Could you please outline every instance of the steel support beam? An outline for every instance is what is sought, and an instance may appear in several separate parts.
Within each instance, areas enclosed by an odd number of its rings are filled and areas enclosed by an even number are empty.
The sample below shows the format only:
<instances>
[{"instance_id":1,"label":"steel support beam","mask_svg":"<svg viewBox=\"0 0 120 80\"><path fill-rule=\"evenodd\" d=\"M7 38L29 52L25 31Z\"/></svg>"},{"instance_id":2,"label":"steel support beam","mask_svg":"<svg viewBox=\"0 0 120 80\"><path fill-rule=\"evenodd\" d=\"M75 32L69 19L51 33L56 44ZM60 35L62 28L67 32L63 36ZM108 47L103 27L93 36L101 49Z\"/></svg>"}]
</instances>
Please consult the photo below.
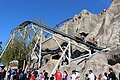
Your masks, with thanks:
<instances>
[{"instance_id":1,"label":"steel support beam","mask_svg":"<svg viewBox=\"0 0 120 80\"><path fill-rule=\"evenodd\" d=\"M43 34L42 36L43 31L41 29L40 38L40 44L39 57L39 61L38 65L40 68L41 62L41 55L42 43L42 38Z\"/></svg>"},{"instance_id":2,"label":"steel support beam","mask_svg":"<svg viewBox=\"0 0 120 80\"><path fill-rule=\"evenodd\" d=\"M50 75L51 78L52 74L54 74L60 62L64 56L66 51L67 51L67 50L69 46L69 43L63 52L60 58L54 68Z\"/></svg>"}]
</instances>

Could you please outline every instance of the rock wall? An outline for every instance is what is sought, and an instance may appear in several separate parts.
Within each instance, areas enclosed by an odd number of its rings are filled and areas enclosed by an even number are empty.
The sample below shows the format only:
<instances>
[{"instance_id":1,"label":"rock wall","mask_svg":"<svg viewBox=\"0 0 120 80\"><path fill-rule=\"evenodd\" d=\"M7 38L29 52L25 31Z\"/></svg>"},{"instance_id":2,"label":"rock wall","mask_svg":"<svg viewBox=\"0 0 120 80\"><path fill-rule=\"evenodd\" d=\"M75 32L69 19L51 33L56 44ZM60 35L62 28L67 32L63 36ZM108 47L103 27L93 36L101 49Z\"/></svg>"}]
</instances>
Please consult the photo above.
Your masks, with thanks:
<instances>
[{"instance_id":1,"label":"rock wall","mask_svg":"<svg viewBox=\"0 0 120 80\"><path fill-rule=\"evenodd\" d=\"M84 77L86 73L88 73L89 70L92 69L94 73L98 76L100 74L104 74L104 72L108 72L109 67L112 67L115 72L117 75L118 78L118 73L120 73L120 44L119 46L120 40L120 5L120 0L113 0L112 4L111 5L108 10L105 11L100 13L101 14L93 14L87 11L88 10L84 10L79 14L74 16L73 19L66 23L62 26L59 29L59 31L72 35L76 35L74 34L83 32L88 33L89 33L87 37L86 36L86 40L93 38L95 38L97 41L99 46L103 47L108 48L111 50L107 52L96 52L95 55L94 55L86 61L84 61L78 65L76 64L80 62L80 60L74 61L68 66L61 66L60 69L61 71L66 70L69 74L70 77L71 71L75 69L80 71L81 76L81 80L84 80ZM52 49L58 48L58 46L56 45L51 45L51 44L56 42L53 40L48 40L43 47L45 48L50 47ZM62 42L64 41L60 41L60 45ZM51 43L49 44L47 43Z\"/></svg>"},{"instance_id":2,"label":"rock wall","mask_svg":"<svg viewBox=\"0 0 120 80\"><path fill-rule=\"evenodd\" d=\"M99 46L103 47L108 48L111 50L107 52L96 52L96 54L92 57L85 63L85 61L84 60L80 65L75 64L79 62L79 60L71 63L70 66L71 67L67 67L60 69L62 70L66 69L70 74L72 70L75 69L79 70L81 74L82 75L81 80L84 80L84 77L87 72L88 74L88 72L91 68L93 71L97 76L102 73L103 75L105 71L106 72L110 72L108 70L111 66L117 75L118 78L118 73L120 73L120 39L120 0L113 0L112 4L111 5L108 10L105 11L100 14L93 14L87 11L88 10L84 10L79 14L74 16L72 20L62 26L59 30L69 34L74 35L77 33L84 32L89 33L87 37L86 38L87 40L93 38L95 38L97 41Z\"/></svg>"},{"instance_id":3,"label":"rock wall","mask_svg":"<svg viewBox=\"0 0 120 80\"><path fill-rule=\"evenodd\" d=\"M79 14L74 16L72 20L64 25L60 28L60 31L62 31L66 33L67 32L69 34L74 35L76 33L85 32L89 33L89 34L86 39L92 38L94 37L98 42L100 47L101 46L107 47L118 44L120 41L120 22L119 24L120 18L120 1L118 0L114 0L109 8L109 9L104 12L101 12L101 14L93 14L87 11L88 10L84 10Z\"/></svg>"}]
</instances>

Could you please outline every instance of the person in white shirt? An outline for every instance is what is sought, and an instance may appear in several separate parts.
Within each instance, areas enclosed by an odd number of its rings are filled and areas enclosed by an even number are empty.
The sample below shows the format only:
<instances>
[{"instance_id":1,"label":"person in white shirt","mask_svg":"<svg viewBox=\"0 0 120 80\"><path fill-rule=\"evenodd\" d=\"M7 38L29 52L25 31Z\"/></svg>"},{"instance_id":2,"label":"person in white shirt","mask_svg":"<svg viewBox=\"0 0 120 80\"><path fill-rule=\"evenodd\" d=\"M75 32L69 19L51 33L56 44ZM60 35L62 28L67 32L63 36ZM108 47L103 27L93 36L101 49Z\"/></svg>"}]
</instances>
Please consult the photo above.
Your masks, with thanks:
<instances>
[{"instance_id":1,"label":"person in white shirt","mask_svg":"<svg viewBox=\"0 0 120 80\"><path fill-rule=\"evenodd\" d=\"M92 70L89 70L89 77L88 75L89 80L95 80L95 75L94 75Z\"/></svg>"},{"instance_id":2,"label":"person in white shirt","mask_svg":"<svg viewBox=\"0 0 120 80\"><path fill-rule=\"evenodd\" d=\"M79 80L80 80L80 75L79 71L76 71L76 79Z\"/></svg>"},{"instance_id":3,"label":"person in white shirt","mask_svg":"<svg viewBox=\"0 0 120 80\"><path fill-rule=\"evenodd\" d=\"M108 80L108 76L106 72L105 71L103 78L103 80Z\"/></svg>"},{"instance_id":4,"label":"person in white shirt","mask_svg":"<svg viewBox=\"0 0 120 80\"><path fill-rule=\"evenodd\" d=\"M77 80L76 77L77 79L76 71L74 70L72 71L71 80Z\"/></svg>"}]
</instances>

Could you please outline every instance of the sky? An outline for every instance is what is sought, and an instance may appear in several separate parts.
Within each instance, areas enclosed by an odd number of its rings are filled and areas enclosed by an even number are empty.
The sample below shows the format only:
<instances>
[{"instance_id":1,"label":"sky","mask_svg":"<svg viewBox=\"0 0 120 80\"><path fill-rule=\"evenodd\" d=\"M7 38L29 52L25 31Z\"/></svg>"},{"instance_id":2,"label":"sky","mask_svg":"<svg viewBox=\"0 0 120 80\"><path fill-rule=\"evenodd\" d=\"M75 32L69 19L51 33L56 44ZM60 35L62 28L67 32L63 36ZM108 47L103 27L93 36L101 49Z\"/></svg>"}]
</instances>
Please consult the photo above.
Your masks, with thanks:
<instances>
[{"instance_id":1,"label":"sky","mask_svg":"<svg viewBox=\"0 0 120 80\"><path fill-rule=\"evenodd\" d=\"M112 1L113 0L0 0L0 41L1 41L4 43L2 44L3 48L4 48L10 38L10 33L12 29L13 29L23 22L27 20L32 20L39 19L43 21L44 23L50 27L52 27L56 24L57 24L63 20L67 19L65 18L70 18L74 16L75 14L79 14L83 9L86 9L92 13L97 14L98 14L104 9L108 9Z\"/></svg>"}]
</instances>

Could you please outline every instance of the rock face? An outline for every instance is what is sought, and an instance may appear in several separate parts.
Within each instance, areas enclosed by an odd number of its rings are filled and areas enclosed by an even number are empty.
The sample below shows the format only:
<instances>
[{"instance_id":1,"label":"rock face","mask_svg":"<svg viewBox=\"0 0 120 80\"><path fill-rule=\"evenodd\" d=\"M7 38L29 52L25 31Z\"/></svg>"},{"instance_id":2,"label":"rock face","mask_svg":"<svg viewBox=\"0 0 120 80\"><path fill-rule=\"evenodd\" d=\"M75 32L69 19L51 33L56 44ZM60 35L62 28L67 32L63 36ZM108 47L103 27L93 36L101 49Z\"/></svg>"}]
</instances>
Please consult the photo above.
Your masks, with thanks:
<instances>
[{"instance_id":1,"label":"rock face","mask_svg":"<svg viewBox=\"0 0 120 80\"><path fill-rule=\"evenodd\" d=\"M100 14L96 15L98 14L93 14L87 11L88 10L84 10L79 14L74 16L73 20L72 20L64 25L60 28L60 31L67 32L68 32L68 34L74 35L76 33L85 32L89 33L89 36L88 34L87 39L92 38L94 37L98 42L100 46L102 46L106 47L114 45L119 43L120 41L120 27L119 29L120 25L119 23L120 19L119 20L120 16L120 1L118 0L114 0L111 5L109 9ZM68 27L68 29L66 28L64 27Z\"/></svg>"},{"instance_id":2,"label":"rock face","mask_svg":"<svg viewBox=\"0 0 120 80\"><path fill-rule=\"evenodd\" d=\"M86 32L84 33L89 33L87 37L86 36L86 40L93 38L95 38L97 41L99 46L103 47L108 48L111 50L107 52L96 52L96 55L89 59L86 63L84 62L78 65L74 63L77 63L77 61L72 63L71 64L70 68L65 70L68 70L68 72L70 72L69 70L77 69L78 70L79 70L82 75L81 80L83 80L83 76L91 69L92 69L94 73L98 76L100 73L109 72L108 69L110 67L112 67L117 75L118 77L118 73L120 73L120 40L120 0L113 0L113 1L111 5L108 10L101 12L101 14L93 14L87 11L88 10L84 10L79 14L74 16L72 20L63 25L59 30L68 34L75 35L77 33ZM62 69L63 71L63 68Z\"/></svg>"},{"instance_id":3,"label":"rock face","mask_svg":"<svg viewBox=\"0 0 120 80\"><path fill-rule=\"evenodd\" d=\"M88 10L84 10L79 14L74 16L72 20L69 22L65 24L61 27L60 28L59 30L66 33L73 35L75 35L77 33L86 32L84 33L89 33L87 37L86 36L86 40L93 38L97 39L98 45L99 46L107 48L111 48L115 46L119 45L120 41L120 22L119 24L120 20L120 0L113 0L112 4L111 5L108 10L106 10L102 12L100 13L102 14L93 14L87 11Z\"/></svg>"},{"instance_id":4,"label":"rock face","mask_svg":"<svg viewBox=\"0 0 120 80\"><path fill-rule=\"evenodd\" d=\"M84 80L84 77L86 73L88 73L89 70L92 69L94 73L98 76L100 74L104 74L104 72L108 72L109 67L112 67L117 75L118 78L118 73L120 73L120 39L120 5L120 0L113 0L112 4L111 5L108 10L105 10L99 14L93 14L87 11L88 10L84 10L79 14L74 16L73 19L68 22L59 28L59 31L63 32L67 34L75 36L74 35L77 33L86 32L84 33L89 33L87 37L86 36L86 40L93 38L97 39L98 45L99 46L106 48L109 48L110 51L106 52L95 52L97 53L86 61L84 61L78 65L76 64L80 62L80 60L75 61L71 62L70 66L68 66L60 67L61 71L66 70L68 71L70 76L72 70L75 69L79 70L81 74L81 80ZM46 46L52 46L48 44L50 42L48 41L45 47L46 49ZM50 48L53 49L55 46L57 49L57 45L54 46ZM50 43L54 42L51 39ZM62 41L59 42L62 43Z\"/></svg>"}]
</instances>

